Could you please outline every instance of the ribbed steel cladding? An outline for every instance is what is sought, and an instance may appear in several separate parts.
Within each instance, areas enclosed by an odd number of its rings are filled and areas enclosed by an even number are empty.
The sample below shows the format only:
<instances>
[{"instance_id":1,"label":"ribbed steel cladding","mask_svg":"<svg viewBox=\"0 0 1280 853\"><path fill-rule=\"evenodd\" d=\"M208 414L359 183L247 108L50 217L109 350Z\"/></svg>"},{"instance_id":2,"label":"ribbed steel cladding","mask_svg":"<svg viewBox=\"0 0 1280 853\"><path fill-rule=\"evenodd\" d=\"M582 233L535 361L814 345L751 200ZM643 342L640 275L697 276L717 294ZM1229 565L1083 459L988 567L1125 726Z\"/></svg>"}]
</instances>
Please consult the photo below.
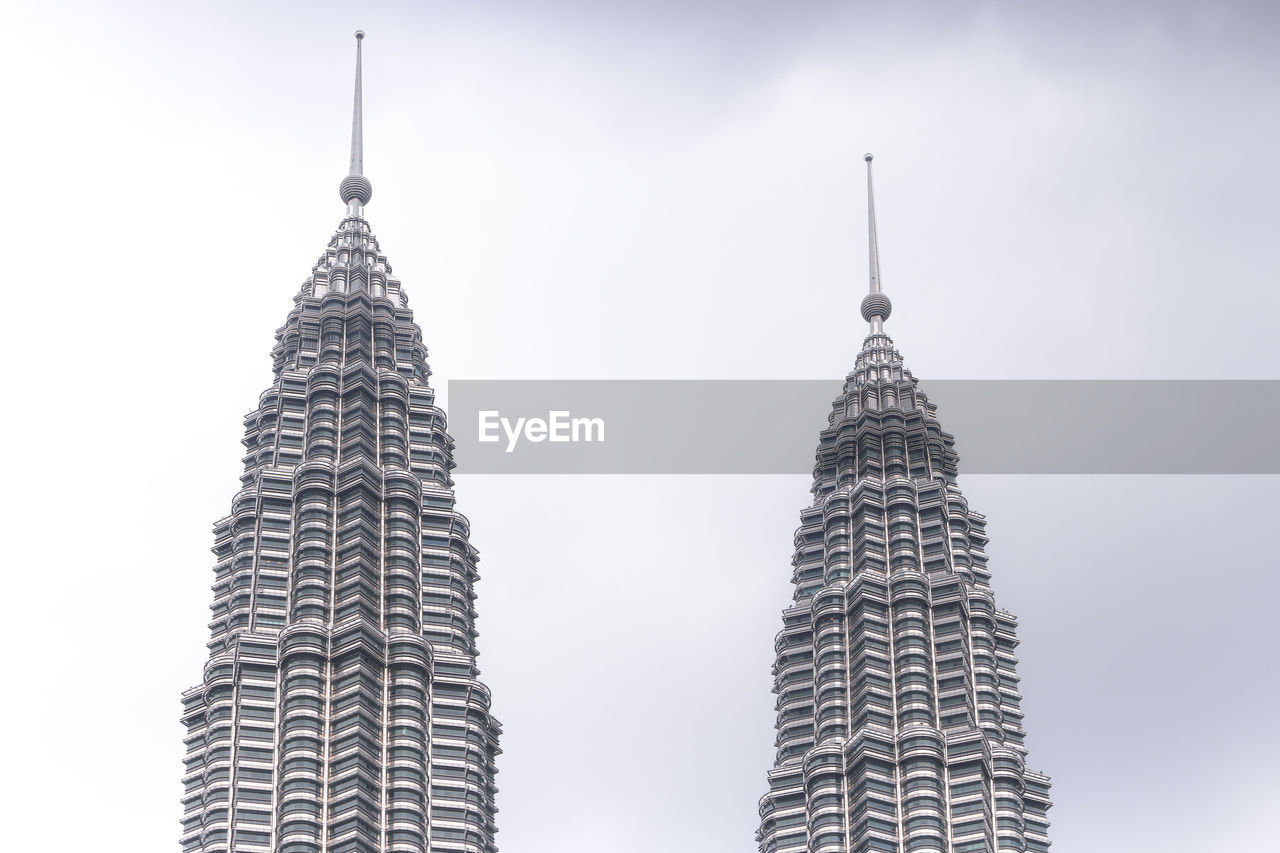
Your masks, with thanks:
<instances>
[{"instance_id":1,"label":"ribbed steel cladding","mask_svg":"<svg viewBox=\"0 0 1280 853\"><path fill-rule=\"evenodd\" d=\"M892 306L880 289L873 206L870 207L872 292L862 305L871 330L819 439L814 469L813 504L802 511L793 560L794 602L783 612L783 629L776 640L777 756L760 809L759 849L764 853L1047 851L1048 778L1025 768L1026 750L1016 672L1016 619L995 607L986 566L984 518L970 510L956 486L957 458L953 442L882 328Z\"/></svg>"},{"instance_id":2,"label":"ribbed steel cladding","mask_svg":"<svg viewBox=\"0 0 1280 853\"><path fill-rule=\"evenodd\" d=\"M275 381L245 422L245 466L231 515L215 524L215 577L209 660L202 683L183 695L187 748L182 845L183 851L265 853L383 853L387 851L493 853L496 761L501 726L489 714L489 691L477 680L474 608L477 552L469 543L469 524L455 509L450 472L452 444L431 388L421 333L358 204L346 198L349 211L297 297L272 351Z\"/></svg>"}]
</instances>

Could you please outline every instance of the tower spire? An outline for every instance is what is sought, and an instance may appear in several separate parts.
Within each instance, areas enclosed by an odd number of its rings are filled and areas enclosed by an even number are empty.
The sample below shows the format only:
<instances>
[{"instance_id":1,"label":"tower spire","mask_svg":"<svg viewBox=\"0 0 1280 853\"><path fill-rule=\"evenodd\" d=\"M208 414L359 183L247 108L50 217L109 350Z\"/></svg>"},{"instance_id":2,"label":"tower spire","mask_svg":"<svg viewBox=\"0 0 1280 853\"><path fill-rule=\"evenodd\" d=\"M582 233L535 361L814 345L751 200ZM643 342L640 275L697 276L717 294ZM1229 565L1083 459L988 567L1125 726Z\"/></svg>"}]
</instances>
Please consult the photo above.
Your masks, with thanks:
<instances>
[{"instance_id":1,"label":"tower spire","mask_svg":"<svg viewBox=\"0 0 1280 853\"><path fill-rule=\"evenodd\" d=\"M362 106L362 42L365 33L361 30L356 30L357 47L354 96L351 150L349 175L363 175Z\"/></svg>"},{"instance_id":2,"label":"tower spire","mask_svg":"<svg viewBox=\"0 0 1280 853\"><path fill-rule=\"evenodd\" d=\"M888 318L891 312L891 304L889 298L882 292L880 272L872 174L873 154L867 153L864 157L867 167L868 227L869 249L869 292L861 304L861 316L871 324L871 334L883 334L883 321Z\"/></svg>"},{"instance_id":3,"label":"tower spire","mask_svg":"<svg viewBox=\"0 0 1280 853\"><path fill-rule=\"evenodd\" d=\"M352 129L350 162L349 173L340 184L340 194L344 203L348 204L348 216L362 217L363 207L370 201L372 193L371 183L363 175L362 91L362 44L365 34L363 30L356 30L355 35L357 42Z\"/></svg>"}]
</instances>

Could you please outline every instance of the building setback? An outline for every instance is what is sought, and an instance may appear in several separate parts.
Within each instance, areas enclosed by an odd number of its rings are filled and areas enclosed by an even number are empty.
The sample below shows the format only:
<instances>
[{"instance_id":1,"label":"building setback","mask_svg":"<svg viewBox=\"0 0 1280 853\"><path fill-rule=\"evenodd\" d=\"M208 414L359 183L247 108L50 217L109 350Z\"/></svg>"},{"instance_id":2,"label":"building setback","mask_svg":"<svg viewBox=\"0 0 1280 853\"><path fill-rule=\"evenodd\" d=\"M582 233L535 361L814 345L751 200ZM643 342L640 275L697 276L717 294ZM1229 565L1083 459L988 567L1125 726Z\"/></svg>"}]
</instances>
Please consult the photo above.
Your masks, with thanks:
<instances>
[{"instance_id":1,"label":"building setback","mask_svg":"<svg viewBox=\"0 0 1280 853\"><path fill-rule=\"evenodd\" d=\"M246 419L244 473L229 516L215 523L215 576L209 656L201 683L183 695L187 750L181 847L187 853L387 853L391 851L491 853L495 848L495 764L501 725L491 716L489 691L478 679L474 601L477 555L452 491L452 441L432 390L420 329L363 213L373 191L363 172L360 38L358 32L351 168L340 189L347 213L297 296L273 350L275 380Z\"/></svg>"},{"instance_id":2,"label":"building setback","mask_svg":"<svg viewBox=\"0 0 1280 853\"><path fill-rule=\"evenodd\" d=\"M1048 777L1027 769L1016 666L1016 618L995 606L987 566L984 516L970 510L956 485L958 459L953 442L883 328L892 308L880 285L870 154L867 158L871 278L860 312L871 328L818 442L811 505L802 511L793 557L795 592L776 640L777 755L760 808L759 850L768 853L1047 851Z\"/></svg>"}]
</instances>

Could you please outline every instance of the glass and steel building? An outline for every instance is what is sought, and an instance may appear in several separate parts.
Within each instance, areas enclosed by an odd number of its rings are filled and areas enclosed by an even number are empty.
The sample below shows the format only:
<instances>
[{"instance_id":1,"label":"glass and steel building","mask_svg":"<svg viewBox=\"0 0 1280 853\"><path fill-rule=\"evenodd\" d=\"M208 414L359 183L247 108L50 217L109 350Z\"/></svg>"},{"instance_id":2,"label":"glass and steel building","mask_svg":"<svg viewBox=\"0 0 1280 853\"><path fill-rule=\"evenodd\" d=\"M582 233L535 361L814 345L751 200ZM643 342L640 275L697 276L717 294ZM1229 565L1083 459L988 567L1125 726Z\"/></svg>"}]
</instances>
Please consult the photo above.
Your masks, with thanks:
<instances>
[{"instance_id":1,"label":"glass and steel building","mask_svg":"<svg viewBox=\"0 0 1280 853\"><path fill-rule=\"evenodd\" d=\"M860 308L871 329L818 440L811 505L802 511L793 560L794 595L776 640L777 754L760 807L759 850L763 853L964 853L1048 850L1049 778L1027 768L1016 661L1016 618L995 606L985 552L984 517L970 508L956 486L958 456L949 435L883 328L892 306L881 288L871 176L871 155L867 155L871 287Z\"/></svg>"},{"instance_id":2,"label":"glass and steel building","mask_svg":"<svg viewBox=\"0 0 1280 853\"><path fill-rule=\"evenodd\" d=\"M466 519L456 511L451 476L453 444L428 379L427 352L404 293L364 216L373 190L363 171L360 38L358 33L350 172L339 187L346 214L297 295L273 348L274 380L246 419L244 470L229 516L215 523L215 574L209 658L200 683L183 695L186 757L182 851L206 853L489 853L495 850L495 765L501 725L490 715L490 693L478 679L474 606L477 556Z\"/></svg>"}]
</instances>

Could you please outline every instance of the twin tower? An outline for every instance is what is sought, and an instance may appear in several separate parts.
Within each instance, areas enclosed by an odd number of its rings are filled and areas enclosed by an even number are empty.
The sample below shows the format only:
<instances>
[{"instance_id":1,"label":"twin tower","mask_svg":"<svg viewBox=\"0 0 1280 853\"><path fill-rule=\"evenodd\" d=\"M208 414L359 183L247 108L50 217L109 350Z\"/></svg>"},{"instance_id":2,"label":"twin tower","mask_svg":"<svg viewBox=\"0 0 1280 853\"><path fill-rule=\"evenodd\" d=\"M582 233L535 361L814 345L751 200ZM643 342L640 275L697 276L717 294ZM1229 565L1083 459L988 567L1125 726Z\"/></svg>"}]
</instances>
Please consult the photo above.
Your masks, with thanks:
<instances>
[{"instance_id":1,"label":"twin tower","mask_svg":"<svg viewBox=\"0 0 1280 853\"><path fill-rule=\"evenodd\" d=\"M346 213L298 294L272 350L275 380L246 419L244 471L229 515L215 524L215 576L209 656L201 681L182 696L186 747L181 848L185 853L487 853L496 852L495 779L500 733L476 664L475 596L477 553L452 490L453 444L429 381L426 349L405 295L364 216L373 188L363 174L361 32L357 32L356 76L350 170L339 187ZM872 286L860 309L871 329L818 440L811 505L802 511L793 564L794 595L776 642L777 754L760 807L759 850L763 853L964 853L1047 850L1048 778L1027 768L1014 654L1016 620L992 601L982 516L970 510L956 486L958 455L883 327L891 306L880 287L868 154Z\"/></svg>"}]
</instances>

